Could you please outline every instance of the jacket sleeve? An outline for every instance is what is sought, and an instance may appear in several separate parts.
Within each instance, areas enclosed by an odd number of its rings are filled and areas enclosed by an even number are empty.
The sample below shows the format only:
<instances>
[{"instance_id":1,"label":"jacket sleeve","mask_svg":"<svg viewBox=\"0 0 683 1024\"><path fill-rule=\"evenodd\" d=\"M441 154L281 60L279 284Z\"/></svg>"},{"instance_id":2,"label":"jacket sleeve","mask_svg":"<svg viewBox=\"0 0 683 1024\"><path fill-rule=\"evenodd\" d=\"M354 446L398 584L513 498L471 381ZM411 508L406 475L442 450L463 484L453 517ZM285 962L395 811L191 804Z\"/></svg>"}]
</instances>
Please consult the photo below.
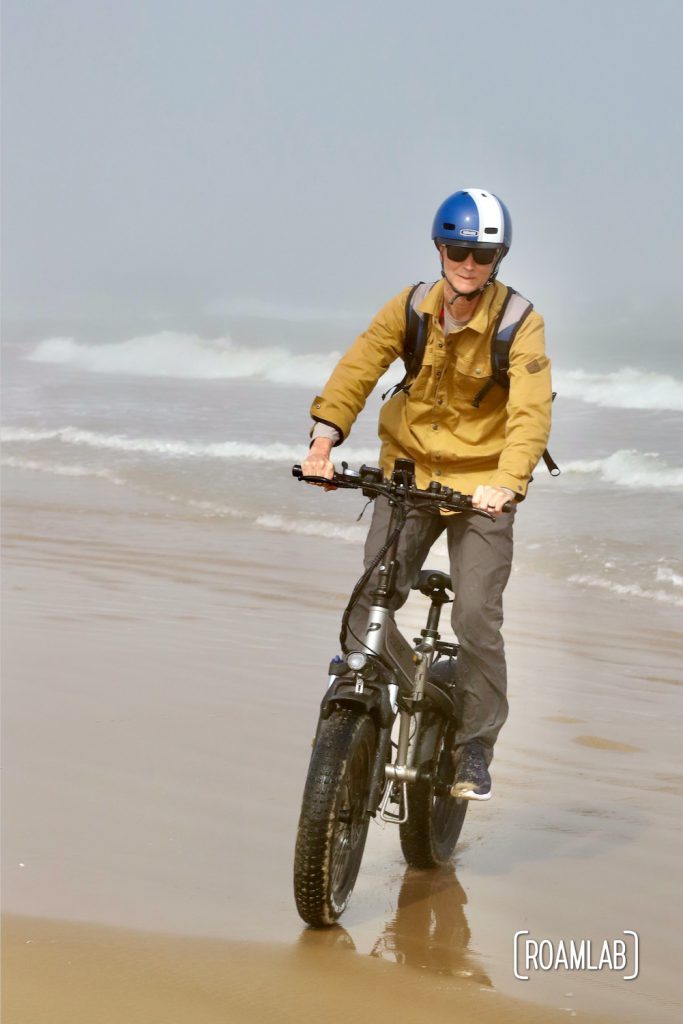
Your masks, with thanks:
<instances>
[{"instance_id":1,"label":"jacket sleeve","mask_svg":"<svg viewBox=\"0 0 683 1024\"><path fill-rule=\"evenodd\" d=\"M335 427L342 437L335 444L340 444L348 435L352 426L377 382L395 359L402 355L406 325L405 302L411 288L406 288L386 304L375 317L366 331L358 337L334 369L321 395L316 396L310 408L310 414L314 420Z\"/></svg>"},{"instance_id":2,"label":"jacket sleeve","mask_svg":"<svg viewBox=\"0 0 683 1024\"><path fill-rule=\"evenodd\" d=\"M491 480L491 486L510 487L521 499L525 496L532 473L547 446L551 421L552 390L550 362L545 353L544 324L542 317L534 311L523 323L511 346L509 369L510 390L508 399L505 443L499 459L498 468Z\"/></svg>"}]
</instances>

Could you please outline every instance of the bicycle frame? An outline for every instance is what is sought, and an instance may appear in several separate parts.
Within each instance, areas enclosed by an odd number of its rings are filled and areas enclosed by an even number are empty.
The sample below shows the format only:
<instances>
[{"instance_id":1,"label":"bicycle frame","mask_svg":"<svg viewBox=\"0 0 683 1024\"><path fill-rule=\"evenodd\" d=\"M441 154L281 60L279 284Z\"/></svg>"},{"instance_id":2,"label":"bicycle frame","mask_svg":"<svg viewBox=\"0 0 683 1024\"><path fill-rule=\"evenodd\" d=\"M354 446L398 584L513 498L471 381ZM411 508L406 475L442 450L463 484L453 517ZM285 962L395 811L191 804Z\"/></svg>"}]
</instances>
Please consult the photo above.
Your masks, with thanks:
<instances>
[{"instance_id":1,"label":"bicycle frame","mask_svg":"<svg viewBox=\"0 0 683 1024\"><path fill-rule=\"evenodd\" d=\"M420 766L415 764L416 753L421 738L423 710L426 704L433 704L436 687L430 686L427 679L440 639L438 628L441 607L447 598L433 595L426 626L421 632L422 639L417 648L411 647L397 627L390 607L397 569L398 535L388 551L380 570L377 588L373 592L362 651L348 651L347 660L354 654L366 655L367 661L354 672L353 692L349 692L349 677L331 677L331 690L323 701L323 707L337 703L362 704L372 713L376 698L380 700L380 714L375 715L379 736L367 807L370 814L379 813L383 820L400 823L407 818L406 785L420 778ZM396 714L400 718L396 758L392 764L387 763ZM437 690L441 711L454 715L455 707L443 691ZM391 511L387 540L395 530L395 510ZM401 785L403 800L396 800L396 784ZM399 803L398 814L388 808L392 801ZM382 691L389 696L390 710L388 715Z\"/></svg>"}]
</instances>

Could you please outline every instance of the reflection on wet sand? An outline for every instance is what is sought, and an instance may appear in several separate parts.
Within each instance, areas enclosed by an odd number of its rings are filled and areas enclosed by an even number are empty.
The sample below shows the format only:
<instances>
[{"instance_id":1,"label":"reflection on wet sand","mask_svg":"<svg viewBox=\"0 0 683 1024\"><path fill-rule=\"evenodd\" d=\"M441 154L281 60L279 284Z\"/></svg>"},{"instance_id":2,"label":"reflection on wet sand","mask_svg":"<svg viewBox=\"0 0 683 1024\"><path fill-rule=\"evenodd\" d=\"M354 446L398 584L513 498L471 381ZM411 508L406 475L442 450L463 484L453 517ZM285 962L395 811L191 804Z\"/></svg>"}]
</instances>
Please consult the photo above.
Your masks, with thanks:
<instances>
[{"instance_id":1,"label":"reflection on wet sand","mask_svg":"<svg viewBox=\"0 0 683 1024\"><path fill-rule=\"evenodd\" d=\"M391 963L447 977L469 979L481 986L493 987L491 980L469 948L471 933L464 908L467 902L467 896L451 865L434 871L424 871L406 868L398 896L395 911L386 921L383 929L372 945L370 956ZM324 929L303 928L297 945L303 950L357 951L353 936L340 924Z\"/></svg>"},{"instance_id":2,"label":"reflection on wet sand","mask_svg":"<svg viewBox=\"0 0 683 1024\"><path fill-rule=\"evenodd\" d=\"M371 953L375 957L440 975L471 978L481 985L492 986L491 980L469 950L471 934L464 908L468 898L451 866L435 871L420 871L407 868L402 882L395 913L387 922Z\"/></svg>"}]
</instances>

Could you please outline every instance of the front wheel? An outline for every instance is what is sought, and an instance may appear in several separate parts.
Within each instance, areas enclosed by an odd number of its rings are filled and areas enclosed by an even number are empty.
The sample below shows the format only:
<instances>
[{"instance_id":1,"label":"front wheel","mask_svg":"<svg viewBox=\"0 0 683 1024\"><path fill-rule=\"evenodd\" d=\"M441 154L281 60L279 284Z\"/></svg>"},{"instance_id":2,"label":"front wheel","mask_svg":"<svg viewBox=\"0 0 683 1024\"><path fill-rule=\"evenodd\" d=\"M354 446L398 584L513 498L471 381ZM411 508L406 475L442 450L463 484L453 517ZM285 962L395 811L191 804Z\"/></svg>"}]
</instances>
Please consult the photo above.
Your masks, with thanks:
<instances>
[{"instance_id":1,"label":"front wheel","mask_svg":"<svg viewBox=\"0 0 683 1024\"><path fill-rule=\"evenodd\" d=\"M337 708L321 723L307 776L297 834L294 868L294 890L297 909L304 921L313 926L332 925L346 908L358 874L366 840L369 822L367 805L376 745L376 732L371 717L354 709Z\"/></svg>"},{"instance_id":2,"label":"front wheel","mask_svg":"<svg viewBox=\"0 0 683 1024\"><path fill-rule=\"evenodd\" d=\"M449 795L454 776L454 768L451 751L454 725L432 711L423 720L416 762L428 771L429 777L407 785L407 820L400 825L400 837L402 850L408 865L414 868L427 869L442 866L449 862L461 832L469 801L455 799Z\"/></svg>"}]
</instances>

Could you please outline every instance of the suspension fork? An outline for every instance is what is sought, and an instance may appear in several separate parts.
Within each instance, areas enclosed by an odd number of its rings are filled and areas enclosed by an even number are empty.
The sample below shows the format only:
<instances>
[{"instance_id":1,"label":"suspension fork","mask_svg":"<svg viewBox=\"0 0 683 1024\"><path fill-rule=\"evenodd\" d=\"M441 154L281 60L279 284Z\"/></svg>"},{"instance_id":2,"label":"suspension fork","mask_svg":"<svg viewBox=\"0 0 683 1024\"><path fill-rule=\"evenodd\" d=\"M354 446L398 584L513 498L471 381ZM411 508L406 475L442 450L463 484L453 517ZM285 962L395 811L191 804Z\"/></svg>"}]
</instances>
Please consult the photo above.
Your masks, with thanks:
<instances>
[{"instance_id":1,"label":"suspension fork","mask_svg":"<svg viewBox=\"0 0 683 1024\"><path fill-rule=\"evenodd\" d=\"M422 709L427 678L435 655L436 644L440 636L438 628L442 605L446 602L435 595L432 600L426 626L421 632L422 642L414 657L417 663L411 696L403 698L402 703L409 706L401 708L397 756L394 765L387 766L386 772L387 778L402 782L415 781L420 767L415 765L415 761L423 714ZM411 737L411 719L415 724ZM412 711L411 704L417 709Z\"/></svg>"}]
</instances>

